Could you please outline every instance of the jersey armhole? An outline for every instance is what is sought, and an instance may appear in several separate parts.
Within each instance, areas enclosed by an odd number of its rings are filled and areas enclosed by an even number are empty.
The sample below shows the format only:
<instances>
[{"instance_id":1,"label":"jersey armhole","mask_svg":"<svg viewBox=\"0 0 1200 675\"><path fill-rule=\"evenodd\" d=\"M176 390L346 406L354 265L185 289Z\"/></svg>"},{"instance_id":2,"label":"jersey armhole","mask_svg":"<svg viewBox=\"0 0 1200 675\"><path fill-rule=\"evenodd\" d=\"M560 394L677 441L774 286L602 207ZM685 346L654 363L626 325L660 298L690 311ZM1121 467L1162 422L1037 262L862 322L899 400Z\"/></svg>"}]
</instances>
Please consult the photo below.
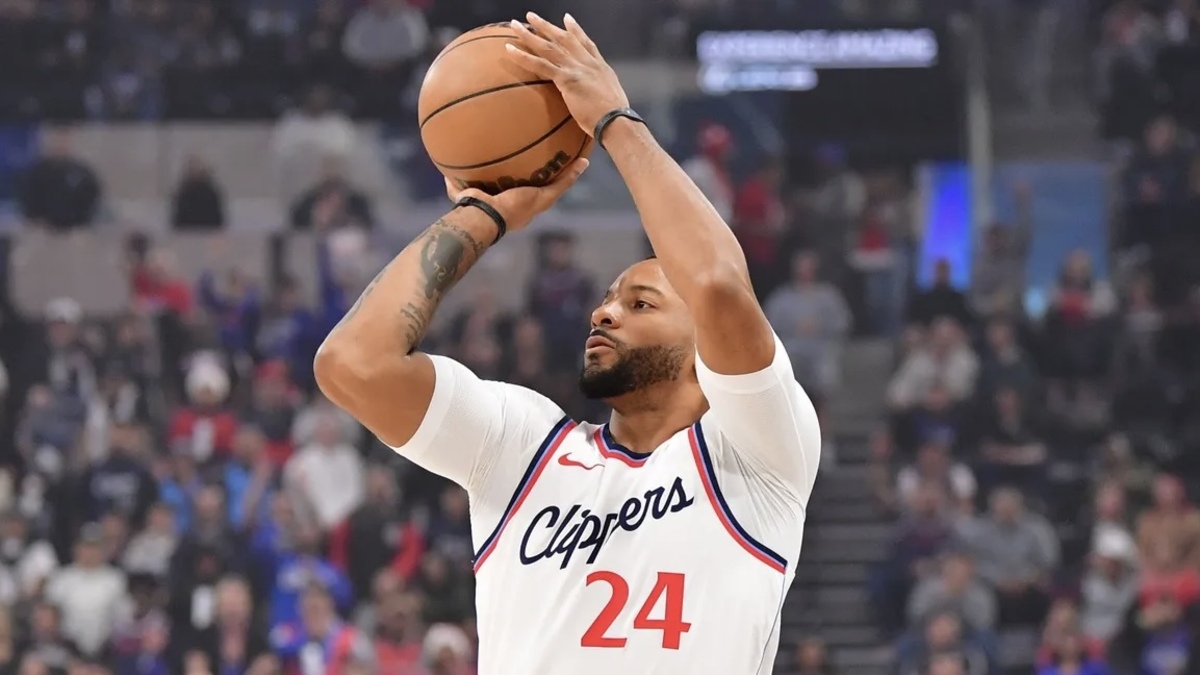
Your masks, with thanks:
<instances>
[{"instance_id":1,"label":"jersey armhole","mask_svg":"<svg viewBox=\"0 0 1200 675\"><path fill-rule=\"evenodd\" d=\"M689 444L704 489L723 527L736 543L752 556L769 567L781 573L786 573L788 568L788 560L750 535L738 521L721 490L712 456L702 426L702 422L698 421L688 431Z\"/></svg>"},{"instance_id":2,"label":"jersey armhole","mask_svg":"<svg viewBox=\"0 0 1200 675\"><path fill-rule=\"evenodd\" d=\"M476 574L495 548L498 541L506 526L520 507L540 477L548 462L564 439L579 424L565 415L550 431L538 448L517 485L495 528L479 547L474 557L473 568Z\"/></svg>"}]
</instances>

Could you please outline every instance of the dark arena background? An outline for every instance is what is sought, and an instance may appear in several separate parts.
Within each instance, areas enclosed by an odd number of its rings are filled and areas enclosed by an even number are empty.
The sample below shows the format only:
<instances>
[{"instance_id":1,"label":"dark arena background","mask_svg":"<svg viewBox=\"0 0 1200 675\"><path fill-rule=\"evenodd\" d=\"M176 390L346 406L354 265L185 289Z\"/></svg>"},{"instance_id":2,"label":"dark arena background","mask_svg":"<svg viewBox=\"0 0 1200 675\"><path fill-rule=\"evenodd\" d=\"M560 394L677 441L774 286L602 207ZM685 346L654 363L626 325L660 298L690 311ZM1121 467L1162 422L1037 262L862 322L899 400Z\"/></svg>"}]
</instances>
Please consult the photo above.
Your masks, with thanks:
<instances>
[{"instance_id":1,"label":"dark arena background","mask_svg":"<svg viewBox=\"0 0 1200 675\"><path fill-rule=\"evenodd\" d=\"M826 438L796 582L784 611L778 675L993 675L1001 673L1173 675L1200 672L1200 265L1200 2L1190 0L555 0L0 0L0 675L473 675L474 665L472 550L465 493L389 452L315 391L311 362L317 345L379 268L446 208L442 181L421 148L415 121L416 94L429 60L462 30L536 10L552 18L570 10L604 50L655 133L676 154L742 240L759 294L804 386L819 404ZM614 274L647 252L632 204L611 163L598 151L584 180L530 231L504 240L450 295L426 349L458 358L481 376L518 382L547 394L580 420L603 416L574 391L588 312Z\"/></svg>"}]
</instances>

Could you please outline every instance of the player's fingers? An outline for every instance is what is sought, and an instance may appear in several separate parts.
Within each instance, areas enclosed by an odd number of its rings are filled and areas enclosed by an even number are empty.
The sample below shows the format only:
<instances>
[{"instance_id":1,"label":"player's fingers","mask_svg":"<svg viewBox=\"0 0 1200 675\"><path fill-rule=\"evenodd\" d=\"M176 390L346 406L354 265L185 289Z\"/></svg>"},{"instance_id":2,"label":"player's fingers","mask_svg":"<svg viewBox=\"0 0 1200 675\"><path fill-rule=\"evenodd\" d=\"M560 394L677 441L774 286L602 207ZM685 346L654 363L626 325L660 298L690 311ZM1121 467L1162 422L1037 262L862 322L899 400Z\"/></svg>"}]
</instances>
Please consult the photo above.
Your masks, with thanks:
<instances>
[{"instance_id":1,"label":"player's fingers","mask_svg":"<svg viewBox=\"0 0 1200 675\"><path fill-rule=\"evenodd\" d=\"M456 202L461 198L463 190L451 179L447 177L445 180L446 193L451 202Z\"/></svg>"},{"instance_id":2,"label":"player's fingers","mask_svg":"<svg viewBox=\"0 0 1200 675\"><path fill-rule=\"evenodd\" d=\"M575 20L571 14L568 13L564 15L564 24L568 32L572 34L583 48L592 56L598 58L602 58L596 45L593 40L589 37L579 23Z\"/></svg>"},{"instance_id":3,"label":"player's fingers","mask_svg":"<svg viewBox=\"0 0 1200 675\"><path fill-rule=\"evenodd\" d=\"M506 56L516 64L538 76L552 81L559 73L559 69L555 64L543 57L532 54L521 47L510 42L506 44Z\"/></svg>"},{"instance_id":4,"label":"player's fingers","mask_svg":"<svg viewBox=\"0 0 1200 675\"><path fill-rule=\"evenodd\" d=\"M554 43L541 34L533 31L530 26L516 20L511 20L510 26L514 32L518 44L527 51L535 55L553 59L556 53L562 54L562 50Z\"/></svg>"},{"instance_id":5,"label":"player's fingers","mask_svg":"<svg viewBox=\"0 0 1200 675\"><path fill-rule=\"evenodd\" d=\"M533 12L527 12L526 18L534 29L548 41L556 44L563 45L572 37L566 30L557 26Z\"/></svg>"},{"instance_id":6,"label":"player's fingers","mask_svg":"<svg viewBox=\"0 0 1200 675\"><path fill-rule=\"evenodd\" d=\"M585 158L578 158L571 163L555 180L544 188L548 197L552 200L556 200L563 194L573 186L589 165L589 160Z\"/></svg>"}]
</instances>

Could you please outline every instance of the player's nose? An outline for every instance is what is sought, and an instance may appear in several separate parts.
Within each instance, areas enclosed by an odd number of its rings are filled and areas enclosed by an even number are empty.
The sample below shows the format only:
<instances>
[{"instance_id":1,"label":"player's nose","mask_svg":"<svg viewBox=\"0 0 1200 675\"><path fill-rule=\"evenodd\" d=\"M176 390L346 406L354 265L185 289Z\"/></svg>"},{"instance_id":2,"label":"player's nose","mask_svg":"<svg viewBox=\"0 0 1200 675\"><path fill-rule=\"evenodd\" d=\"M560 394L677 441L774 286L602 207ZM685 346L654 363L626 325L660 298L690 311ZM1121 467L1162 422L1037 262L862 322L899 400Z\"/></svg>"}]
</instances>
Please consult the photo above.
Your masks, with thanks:
<instances>
[{"instance_id":1,"label":"player's nose","mask_svg":"<svg viewBox=\"0 0 1200 675\"><path fill-rule=\"evenodd\" d=\"M613 328L619 326L619 306L614 302L607 302L598 306L592 313L590 319L590 326L593 328L601 327L606 328Z\"/></svg>"}]
</instances>

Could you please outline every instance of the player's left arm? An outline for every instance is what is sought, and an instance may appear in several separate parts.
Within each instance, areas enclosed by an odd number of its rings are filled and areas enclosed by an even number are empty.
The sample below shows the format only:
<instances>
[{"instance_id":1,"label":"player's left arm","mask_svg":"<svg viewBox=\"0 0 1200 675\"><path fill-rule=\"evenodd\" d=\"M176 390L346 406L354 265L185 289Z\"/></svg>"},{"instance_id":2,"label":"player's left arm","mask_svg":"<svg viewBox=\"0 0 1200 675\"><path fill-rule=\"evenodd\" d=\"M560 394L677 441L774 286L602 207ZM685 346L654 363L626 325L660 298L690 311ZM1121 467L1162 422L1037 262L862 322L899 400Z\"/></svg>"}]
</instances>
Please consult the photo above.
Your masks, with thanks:
<instances>
[{"instance_id":1,"label":"player's left arm","mask_svg":"<svg viewBox=\"0 0 1200 675\"><path fill-rule=\"evenodd\" d=\"M790 364L751 287L746 259L734 234L696 184L659 144L644 124L619 116L605 128L601 140L630 191L651 244L666 277L688 306L695 320L699 378L720 431L739 453L759 463L807 497L816 469L819 441L813 405L795 380ZM521 47L510 50L518 63L555 81L577 121L588 131L608 112L629 105L617 76L579 25L568 16L563 29L531 14L528 18L536 34L515 23Z\"/></svg>"}]
</instances>

